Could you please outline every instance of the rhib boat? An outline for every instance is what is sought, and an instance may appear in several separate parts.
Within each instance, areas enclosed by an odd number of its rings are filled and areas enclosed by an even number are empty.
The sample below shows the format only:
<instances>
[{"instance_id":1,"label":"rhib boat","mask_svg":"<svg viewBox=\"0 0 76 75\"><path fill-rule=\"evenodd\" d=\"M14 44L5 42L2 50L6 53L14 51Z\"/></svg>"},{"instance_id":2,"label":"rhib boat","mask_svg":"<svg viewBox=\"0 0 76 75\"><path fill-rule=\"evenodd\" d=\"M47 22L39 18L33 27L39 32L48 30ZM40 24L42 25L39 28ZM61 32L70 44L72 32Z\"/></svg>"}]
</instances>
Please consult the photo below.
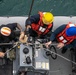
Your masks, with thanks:
<instances>
[{"instance_id":1,"label":"rhib boat","mask_svg":"<svg viewBox=\"0 0 76 75\"><path fill-rule=\"evenodd\" d=\"M69 50L64 54L61 53L61 49L58 49L55 44L54 46L56 50L56 54L57 58L55 59L54 59L50 56L46 57L48 56L45 56L45 54L46 50L42 50L45 48L41 48L40 44L39 40L40 42L40 39L38 39L39 41L36 40L32 45L35 45L33 46L28 46L25 44L20 43L19 47L19 49L17 45L17 47L15 51L16 51L16 58L11 62L7 65L6 64L4 65L0 65L1 66L0 69L0 74L3 75L23 75L25 74L20 74L20 72L26 72L27 70L27 75L75 75L76 73L72 71L74 64L75 66L74 57L74 53ZM0 25L5 24L5 25L9 23L19 23L22 27L24 31L25 29L25 22L27 18L27 16L16 16L18 17L12 16L14 17L0 17ZM53 22L54 24L53 31L58 27L64 24L68 24L66 23L71 22L75 24L76 22L76 16L55 16L54 18L54 22ZM0 58L1 64L4 63ZM52 51L55 51L53 50L55 49L51 48ZM52 54L54 54L53 52Z\"/></svg>"}]
</instances>

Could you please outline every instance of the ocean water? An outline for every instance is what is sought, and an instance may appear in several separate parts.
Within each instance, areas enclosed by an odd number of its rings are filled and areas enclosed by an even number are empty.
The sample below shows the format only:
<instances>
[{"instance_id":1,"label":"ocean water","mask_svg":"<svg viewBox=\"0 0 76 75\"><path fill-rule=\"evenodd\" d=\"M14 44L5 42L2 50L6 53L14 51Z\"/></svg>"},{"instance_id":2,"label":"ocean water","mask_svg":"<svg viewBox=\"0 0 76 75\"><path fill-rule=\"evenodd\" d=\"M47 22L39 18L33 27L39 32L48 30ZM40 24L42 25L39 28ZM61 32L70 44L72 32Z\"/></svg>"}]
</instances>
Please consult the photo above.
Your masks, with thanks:
<instances>
[{"instance_id":1,"label":"ocean water","mask_svg":"<svg viewBox=\"0 0 76 75\"><path fill-rule=\"evenodd\" d=\"M40 11L49 11L53 13L55 17L56 16L75 16L76 14L76 0L34 0L33 7L32 8L31 15L39 13L37 12ZM31 4L33 0L0 0L0 16L24 16L28 15L30 10Z\"/></svg>"}]
</instances>

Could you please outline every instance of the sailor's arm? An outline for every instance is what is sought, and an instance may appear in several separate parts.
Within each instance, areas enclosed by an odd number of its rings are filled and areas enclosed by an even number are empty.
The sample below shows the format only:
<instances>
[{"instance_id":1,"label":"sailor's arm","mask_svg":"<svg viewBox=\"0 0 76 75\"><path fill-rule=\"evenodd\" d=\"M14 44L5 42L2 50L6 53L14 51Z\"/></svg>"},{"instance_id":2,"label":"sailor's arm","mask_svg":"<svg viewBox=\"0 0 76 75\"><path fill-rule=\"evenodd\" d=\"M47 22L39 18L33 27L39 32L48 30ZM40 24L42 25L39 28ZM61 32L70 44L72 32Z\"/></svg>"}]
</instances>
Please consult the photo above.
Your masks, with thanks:
<instances>
[{"instance_id":1,"label":"sailor's arm","mask_svg":"<svg viewBox=\"0 0 76 75\"><path fill-rule=\"evenodd\" d=\"M49 46L56 38L57 34L59 34L66 26L67 25L62 25L56 29L51 35L50 37L50 41L46 43L45 42L46 47L50 47ZM57 47L60 47L61 48L63 44L59 43Z\"/></svg>"},{"instance_id":2,"label":"sailor's arm","mask_svg":"<svg viewBox=\"0 0 76 75\"><path fill-rule=\"evenodd\" d=\"M22 28L20 24L18 23L17 22L17 27L22 33Z\"/></svg>"}]
</instances>

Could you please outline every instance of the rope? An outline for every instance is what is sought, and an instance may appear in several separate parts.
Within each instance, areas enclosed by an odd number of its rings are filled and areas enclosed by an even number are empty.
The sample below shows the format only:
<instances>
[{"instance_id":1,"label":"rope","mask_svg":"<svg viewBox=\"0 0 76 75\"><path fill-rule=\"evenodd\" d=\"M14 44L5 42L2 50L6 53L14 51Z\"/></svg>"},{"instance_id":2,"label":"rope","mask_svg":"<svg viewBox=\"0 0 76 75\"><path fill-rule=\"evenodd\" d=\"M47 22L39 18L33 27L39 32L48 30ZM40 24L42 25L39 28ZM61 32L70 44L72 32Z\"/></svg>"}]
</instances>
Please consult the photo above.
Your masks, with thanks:
<instances>
[{"instance_id":1,"label":"rope","mask_svg":"<svg viewBox=\"0 0 76 75\"><path fill-rule=\"evenodd\" d=\"M49 50L48 48L43 48L47 50L45 51L48 51L55 54L56 55L72 63L76 65L76 62L73 61L59 54ZM54 45L54 46L58 44L59 43L53 43L50 45ZM42 45L46 45L44 43L39 45L41 45L42 48L44 46ZM37 40L37 41L41 43L41 42Z\"/></svg>"},{"instance_id":2,"label":"rope","mask_svg":"<svg viewBox=\"0 0 76 75\"><path fill-rule=\"evenodd\" d=\"M71 62L76 65L76 62L73 61L61 55L49 50L48 48L43 48L46 49L46 51L49 51L49 52L56 54L58 56L68 61ZM11 49L9 49L9 52L12 48L15 48L17 45L20 44L20 42L14 43L15 45L11 48ZM12 44L12 43L4 43L4 46L5 44ZM57 45L57 43L56 44L55 43L51 45ZM44 45L44 44L40 44L40 46L42 47L42 45ZM28 45L34 45L35 43L34 44L30 44L30 43ZM0 45L2 45L1 43ZM27 44L26 45L27 45ZM7 53L7 52L6 53Z\"/></svg>"},{"instance_id":3,"label":"rope","mask_svg":"<svg viewBox=\"0 0 76 75\"><path fill-rule=\"evenodd\" d=\"M60 57L76 65L76 62L73 61L59 54L54 52L47 49L46 51L48 51L55 54Z\"/></svg>"},{"instance_id":4,"label":"rope","mask_svg":"<svg viewBox=\"0 0 76 75\"><path fill-rule=\"evenodd\" d=\"M15 48L19 45L21 44L21 42L17 42L15 43L14 43L13 47L6 51L5 54L6 54L10 51Z\"/></svg>"},{"instance_id":5,"label":"rope","mask_svg":"<svg viewBox=\"0 0 76 75\"><path fill-rule=\"evenodd\" d=\"M22 43L19 41L18 42L12 43L13 42L7 43L0 43L0 46L7 45L14 45L18 43Z\"/></svg>"},{"instance_id":6,"label":"rope","mask_svg":"<svg viewBox=\"0 0 76 75\"><path fill-rule=\"evenodd\" d=\"M7 45L13 45L13 43L0 43L0 46Z\"/></svg>"},{"instance_id":7,"label":"rope","mask_svg":"<svg viewBox=\"0 0 76 75\"><path fill-rule=\"evenodd\" d=\"M45 50L55 54L56 55L72 63L76 65L76 62L73 61L59 54L49 50L48 48L44 48L44 49L47 49ZM30 44L27 45L37 45L35 43L33 44L28 43ZM57 43L53 43L50 45L57 45ZM40 48L41 46L43 48L43 45L46 45L44 44L40 44Z\"/></svg>"}]
</instances>

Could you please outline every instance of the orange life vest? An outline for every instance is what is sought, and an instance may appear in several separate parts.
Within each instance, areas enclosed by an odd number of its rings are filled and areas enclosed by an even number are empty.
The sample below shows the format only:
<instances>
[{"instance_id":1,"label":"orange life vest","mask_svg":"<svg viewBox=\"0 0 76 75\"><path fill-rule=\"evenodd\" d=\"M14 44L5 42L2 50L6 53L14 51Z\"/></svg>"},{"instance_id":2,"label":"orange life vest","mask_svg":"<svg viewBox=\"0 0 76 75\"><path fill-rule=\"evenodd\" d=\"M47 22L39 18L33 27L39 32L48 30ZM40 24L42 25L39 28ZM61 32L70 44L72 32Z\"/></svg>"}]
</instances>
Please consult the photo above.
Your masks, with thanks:
<instances>
[{"instance_id":1,"label":"orange life vest","mask_svg":"<svg viewBox=\"0 0 76 75\"><path fill-rule=\"evenodd\" d=\"M65 44L69 44L76 38L75 34L74 36L67 36L66 33L66 29L73 26L76 26L76 25L75 25L71 23L67 24L65 29L57 35L57 39L58 41L63 43Z\"/></svg>"},{"instance_id":2,"label":"orange life vest","mask_svg":"<svg viewBox=\"0 0 76 75\"><path fill-rule=\"evenodd\" d=\"M43 13L41 12L39 12L40 18L39 22L37 24L33 23L32 24L31 26L33 30L37 32L39 36L40 35L43 34L44 35L49 32L49 31L52 26L52 24L47 25L47 27L45 28L41 27L44 25L42 22Z\"/></svg>"}]
</instances>

